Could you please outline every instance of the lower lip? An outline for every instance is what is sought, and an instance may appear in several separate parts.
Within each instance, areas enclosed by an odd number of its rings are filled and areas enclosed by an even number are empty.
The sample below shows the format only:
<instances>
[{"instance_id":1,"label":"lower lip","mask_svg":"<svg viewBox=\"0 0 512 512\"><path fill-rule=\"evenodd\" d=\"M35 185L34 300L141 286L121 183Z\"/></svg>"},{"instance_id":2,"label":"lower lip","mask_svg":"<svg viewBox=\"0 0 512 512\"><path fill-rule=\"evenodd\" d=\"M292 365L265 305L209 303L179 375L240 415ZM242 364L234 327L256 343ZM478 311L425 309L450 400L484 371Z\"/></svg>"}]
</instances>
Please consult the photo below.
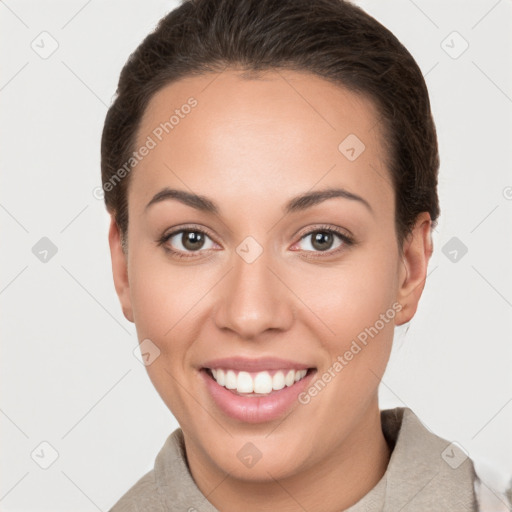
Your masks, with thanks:
<instances>
[{"instance_id":1,"label":"lower lip","mask_svg":"<svg viewBox=\"0 0 512 512\"><path fill-rule=\"evenodd\" d=\"M311 371L302 379L296 382L291 386L273 392L266 396L240 396L220 385L211 377L207 371L203 369L201 373L210 394L216 404L224 413L232 418L248 423L259 423L271 421L279 418L283 415L291 408L294 403L298 405L298 396L309 384L316 371Z\"/></svg>"}]
</instances>

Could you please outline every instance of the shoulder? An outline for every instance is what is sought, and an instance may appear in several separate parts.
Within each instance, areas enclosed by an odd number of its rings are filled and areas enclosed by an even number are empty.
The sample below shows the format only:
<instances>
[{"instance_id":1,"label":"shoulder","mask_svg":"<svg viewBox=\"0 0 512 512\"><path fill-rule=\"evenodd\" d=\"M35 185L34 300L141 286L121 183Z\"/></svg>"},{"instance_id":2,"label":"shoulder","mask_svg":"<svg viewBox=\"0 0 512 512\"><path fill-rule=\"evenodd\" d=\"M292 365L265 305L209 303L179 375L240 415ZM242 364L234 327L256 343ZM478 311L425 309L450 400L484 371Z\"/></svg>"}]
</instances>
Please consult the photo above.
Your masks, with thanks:
<instances>
[{"instance_id":1,"label":"shoulder","mask_svg":"<svg viewBox=\"0 0 512 512\"><path fill-rule=\"evenodd\" d=\"M115 503L113 507L109 509L109 512L163 512L164 509L160 500L158 488L155 477L155 473L152 469L142 477Z\"/></svg>"},{"instance_id":2,"label":"shoulder","mask_svg":"<svg viewBox=\"0 0 512 512\"><path fill-rule=\"evenodd\" d=\"M165 512L166 508L166 498L170 494L168 485L180 485L186 477L186 468L184 460L183 438L182 431L178 428L169 435L156 457L153 469L145 474L116 502L109 512Z\"/></svg>"},{"instance_id":3,"label":"shoulder","mask_svg":"<svg viewBox=\"0 0 512 512\"><path fill-rule=\"evenodd\" d=\"M381 411L381 415L383 432L388 442L393 449L387 471L387 510L413 509L417 511L440 510L449 510L472 511L476 510L474 483L476 477L472 461L458 443L449 441L435 434L408 407Z\"/></svg>"},{"instance_id":4,"label":"shoulder","mask_svg":"<svg viewBox=\"0 0 512 512\"><path fill-rule=\"evenodd\" d=\"M497 472L490 463L484 463L480 460L478 464L470 457L468 452L457 442L451 442L433 433L409 408L396 408L392 410L381 411L384 429L391 440L397 443L397 460L401 463L392 469L394 484L403 492L403 481L416 477L421 486L411 500L414 504L415 510L432 510L434 505L444 510L453 510L487 512L512 512L512 481L505 481L505 477ZM421 474L415 472L415 467L422 468Z\"/></svg>"}]
</instances>

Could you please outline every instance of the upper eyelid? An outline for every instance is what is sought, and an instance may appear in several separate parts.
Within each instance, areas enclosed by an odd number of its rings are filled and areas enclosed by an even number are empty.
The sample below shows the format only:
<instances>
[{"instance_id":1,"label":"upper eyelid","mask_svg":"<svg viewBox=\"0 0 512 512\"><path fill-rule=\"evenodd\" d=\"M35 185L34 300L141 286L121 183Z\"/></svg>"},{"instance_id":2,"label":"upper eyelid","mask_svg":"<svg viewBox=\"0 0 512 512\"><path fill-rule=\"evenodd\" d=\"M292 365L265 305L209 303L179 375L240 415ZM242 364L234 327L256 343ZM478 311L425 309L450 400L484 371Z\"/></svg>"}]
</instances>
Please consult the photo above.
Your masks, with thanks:
<instances>
[{"instance_id":1,"label":"upper eyelid","mask_svg":"<svg viewBox=\"0 0 512 512\"><path fill-rule=\"evenodd\" d=\"M305 230L300 230L296 235L301 239L312 234L316 232L320 232L325 231L332 232L343 238L344 237L351 240L355 237L347 230L342 228L336 228L332 226L324 225L320 225L313 228L305 228Z\"/></svg>"}]
</instances>

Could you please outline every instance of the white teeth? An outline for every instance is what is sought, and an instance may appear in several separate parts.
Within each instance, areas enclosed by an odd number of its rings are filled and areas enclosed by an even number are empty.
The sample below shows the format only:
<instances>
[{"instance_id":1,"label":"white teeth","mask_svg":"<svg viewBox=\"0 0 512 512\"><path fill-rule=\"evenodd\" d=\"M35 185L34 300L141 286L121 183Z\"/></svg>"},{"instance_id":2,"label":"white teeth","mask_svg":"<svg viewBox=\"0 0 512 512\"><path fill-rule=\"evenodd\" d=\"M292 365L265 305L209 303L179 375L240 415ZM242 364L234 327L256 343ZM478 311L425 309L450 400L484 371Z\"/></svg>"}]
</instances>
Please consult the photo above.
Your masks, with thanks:
<instances>
[{"instance_id":1,"label":"white teeth","mask_svg":"<svg viewBox=\"0 0 512 512\"><path fill-rule=\"evenodd\" d=\"M286 373L285 382L286 386L291 386L295 381L295 371L293 370L289 370L287 374Z\"/></svg>"},{"instance_id":2,"label":"white teeth","mask_svg":"<svg viewBox=\"0 0 512 512\"><path fill-rule=\"evenodd\" d=\"M264 372L260 372L255 376L254 381L254 392L260 394L266 394L271 392L273 388L273 380L269 373L265 371Z\"/></svg>"},{"instance_id":3,"label":"white teeth","mask_svg":"<svg viewBox=\"0 0 512 512\"><path fill-rule=\"evenodd\" d=\"M237 391L241 393L252 393L254 390L254 384L253 380L251 376L248 372L241 371L238 375L237 380Z\"/></svg>"},{"instance_id":4,"label":"white teeth","mask_svg":"<svg viewBox=\"0 0 512 512\"><path fill-rule=\"evenodd\" d=\"M272 388L275 390L279 390L284 388L285 386L285 379L284 375L282 371L278 371L273 377L272 382ZM297 372L297 375L300 375L300 372Z\"/></svg>"},{"instance_id":5,"label":"white teeth","mask_svg":"<svg viewBox=\"0 0 512 512\"><path fill-rule=\"evenodd\" d=\"M225 379L225 387L228 389L236 389L237 387L237 378L235 373L233 370L229 370L226 372Z\"/></svg>"},{"instance_id":6,"label":"white teeth","mask_svg":"<svg viewBox=\"0 0 512 512\"><path fill-rule=\"evenodd\" d=\"M251 373L244 371L237 372L233 370L226 370L217 368L211 370L214 378L218 384L228 389L235 390L239 393L270 394L273 390L277 391L282 389L286 386L291 386L296 382L302 379L307 374L307 369L299 370L279 370L272 377L268 371L264 371L251 374Z\"/></svg>"}]
</instances>

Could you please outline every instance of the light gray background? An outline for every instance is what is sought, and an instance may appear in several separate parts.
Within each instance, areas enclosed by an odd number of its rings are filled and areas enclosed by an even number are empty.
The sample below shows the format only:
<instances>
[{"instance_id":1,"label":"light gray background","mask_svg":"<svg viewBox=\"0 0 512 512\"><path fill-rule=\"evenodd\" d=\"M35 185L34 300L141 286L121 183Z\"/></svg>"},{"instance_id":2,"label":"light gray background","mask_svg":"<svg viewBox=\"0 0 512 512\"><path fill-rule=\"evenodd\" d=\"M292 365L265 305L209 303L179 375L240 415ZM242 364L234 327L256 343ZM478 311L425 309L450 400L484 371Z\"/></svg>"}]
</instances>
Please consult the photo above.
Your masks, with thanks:
<instances>
[{"instance_id":1,"label":"light gray background","mask_svg":"<svg viewBox=\"0 0 512 512\"><path fill-rule=\"evenodd\" d=\"M92 192L101 185L99 147L104 116L114 94L120 70L132 50L176 2L109 0L37 1L7 0L0 2L1 72L0 78L1 130L0 220L2 231L0 294L2 329L0 424L2 456L0 483L0 508L4 511L105 511L152 466L157 452L177 423L159 397L133 351L138 346L134 326L124 319L113 287L107 238L108 218L103 203ZM381 385L381 408L408 405L433 432L464 447L490 484L503 486L512 473L512 181L510 148L512 139L511 0L454 1L370 0L356 2L396 34L417 60L427 80L439 138L441 161L439 191L443 215L434 236L435 250L419 310L408 329L397 329L395 347ZM31 249L45 236L58 248L56 254L43 263ZM462 257L442 253L446 243L464 244L469 251ZM41 442L49 443L59 456L47 470L39 466L51 463L52 449ZM46 59L39 56L50 49L54 38L59 48ZM460 56L465 39L470 46Z\"/></svg>"}]
</instances>

